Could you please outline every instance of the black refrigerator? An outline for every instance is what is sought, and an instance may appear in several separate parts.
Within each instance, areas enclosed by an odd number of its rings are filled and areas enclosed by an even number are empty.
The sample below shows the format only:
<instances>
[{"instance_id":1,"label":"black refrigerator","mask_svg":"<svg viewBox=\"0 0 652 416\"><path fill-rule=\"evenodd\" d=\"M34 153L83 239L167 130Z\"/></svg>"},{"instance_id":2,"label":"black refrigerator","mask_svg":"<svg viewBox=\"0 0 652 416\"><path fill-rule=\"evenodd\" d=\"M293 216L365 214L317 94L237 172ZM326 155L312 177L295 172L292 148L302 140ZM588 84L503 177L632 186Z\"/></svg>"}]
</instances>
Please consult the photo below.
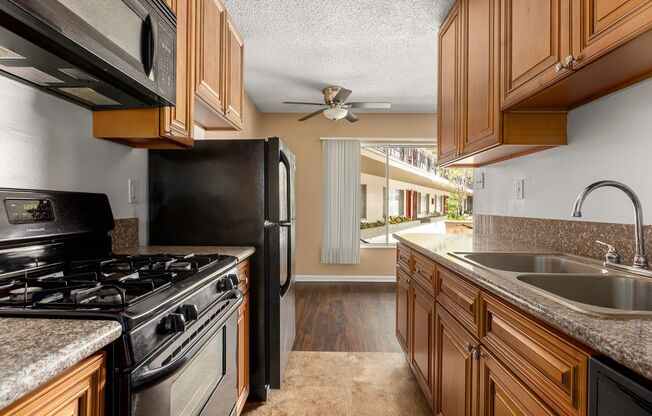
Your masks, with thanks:
<instances>
[{"instance_id":1,"label":"black refrigerator","mask_svg":"<svg viewBox=\"0 0 652 416\"><path fill-rule=\"evenodd\" d=\"M154 245L250 245L257 249L251 261L251 276L250 289L251 315L250 398L255 401L266 401L268 388L279 388L295 338L295 210L294 195L295 157L279 138L252 140L196 140L194 149L185 151L149 150L149 244Z\"/></svg>"}]
</instances>

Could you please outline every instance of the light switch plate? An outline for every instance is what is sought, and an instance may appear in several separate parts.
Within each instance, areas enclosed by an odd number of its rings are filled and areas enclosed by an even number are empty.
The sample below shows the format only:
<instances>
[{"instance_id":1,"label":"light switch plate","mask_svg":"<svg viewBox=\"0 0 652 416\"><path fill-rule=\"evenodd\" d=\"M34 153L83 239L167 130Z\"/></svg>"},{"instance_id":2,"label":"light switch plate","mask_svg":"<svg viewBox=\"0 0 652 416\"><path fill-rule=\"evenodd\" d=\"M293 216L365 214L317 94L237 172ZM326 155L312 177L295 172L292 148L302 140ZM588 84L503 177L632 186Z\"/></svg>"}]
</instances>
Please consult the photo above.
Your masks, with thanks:
<instances>
[{"instance_id":1,"label":"light switch plate","mask_svg":"<svg viewBox=\"0 0 652 416\"><path fill-rule=\"evenodd\" d=\"M128 202L134 204L138 202L139 185L138 180L134 179L129 179L128 182Z\"/></svg>"},{"instance_id":2,"label":"light switch plate","mask_svg":"<svg viewBox=\"0 0 652 416\"><path fill-rule=\"evenodd\" d=\"M477 190L484 189L484 173L478 173L475 178L474 189Z\"/></svg>"},{"instance_id":3,"label":"light switch plate","mask_svg":"<svg viewBox=\"0 0 652 416\"><path fill-rule=\"evenodd\" d=\"M515 195L516 199L524 199L524 179L520 179L515 182Z\"/></svg>"}]
</instances>

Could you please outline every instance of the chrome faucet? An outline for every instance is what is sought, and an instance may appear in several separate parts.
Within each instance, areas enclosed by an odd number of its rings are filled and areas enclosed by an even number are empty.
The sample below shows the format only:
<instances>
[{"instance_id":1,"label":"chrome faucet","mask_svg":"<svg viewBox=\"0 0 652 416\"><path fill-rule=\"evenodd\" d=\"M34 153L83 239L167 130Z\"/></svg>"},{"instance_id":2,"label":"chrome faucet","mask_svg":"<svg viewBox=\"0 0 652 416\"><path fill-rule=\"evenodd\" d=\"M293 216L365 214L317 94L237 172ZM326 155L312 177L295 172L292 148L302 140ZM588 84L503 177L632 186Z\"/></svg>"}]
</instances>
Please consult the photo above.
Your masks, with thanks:
<instances>
[{"instance_id":1,"label":"chrome faucet","mask_svg":"<svg viewBox=\"0 0 652 416\"><path fill-rule=\"evenodd\" d=\"M583 203L589 193L596 189L603 187L614 187L624 192L631 200L634 206L635 214L635 236L636 252L633 263L632 268L638 270L642 269L646 270L650 269L647 257L645 253L643 221L642 207L639 199L633 190L626 185L620 182L609 180L596 182L586 187L578 196L575 202L572 214L573 217L582 217L581 211ZM607 265L614 266L618 266L618 263L607 261ZM626 266L620 266L620 268L626 268Z\"/></svg>"}]
</instances>

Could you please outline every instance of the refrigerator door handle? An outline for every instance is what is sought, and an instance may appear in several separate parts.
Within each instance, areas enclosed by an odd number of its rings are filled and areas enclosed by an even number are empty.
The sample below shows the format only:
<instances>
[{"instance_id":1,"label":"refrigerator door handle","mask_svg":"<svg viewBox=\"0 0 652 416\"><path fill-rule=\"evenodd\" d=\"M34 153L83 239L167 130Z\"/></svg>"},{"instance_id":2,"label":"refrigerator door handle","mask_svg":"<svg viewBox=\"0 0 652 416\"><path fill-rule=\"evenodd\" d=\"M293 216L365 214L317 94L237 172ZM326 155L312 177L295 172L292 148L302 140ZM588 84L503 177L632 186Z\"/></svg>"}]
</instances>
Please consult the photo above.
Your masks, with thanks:
<instances>
[{"instance_id":1,"label":"refrigerator door handle","mask_svg":"<svg viewBox=\"0 0 652 416\"><path fill-rule=\"evenodd\" d=\"M283 221L278 223L278 225L281 227L290 227L292 226L292 222L290 221Z\"/></svg>"}]
</instances>

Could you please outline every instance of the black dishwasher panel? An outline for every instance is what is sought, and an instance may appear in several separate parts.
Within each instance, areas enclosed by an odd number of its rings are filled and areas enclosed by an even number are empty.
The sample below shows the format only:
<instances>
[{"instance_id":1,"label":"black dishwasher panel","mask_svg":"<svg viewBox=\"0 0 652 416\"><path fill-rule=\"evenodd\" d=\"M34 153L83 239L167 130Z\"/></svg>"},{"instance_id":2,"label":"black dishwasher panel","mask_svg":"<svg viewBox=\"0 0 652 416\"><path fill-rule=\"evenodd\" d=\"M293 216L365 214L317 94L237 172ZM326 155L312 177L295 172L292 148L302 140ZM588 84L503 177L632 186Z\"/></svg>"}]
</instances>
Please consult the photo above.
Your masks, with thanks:
<instances>
[{"instance_id":1,"label":"black dishwasher panel","mask_svg":"<svg viewBox=\"0 0 652 416\"><path fill-rule=\"evenodd\" d=\"M589 416L652 416L652 382L604 356L591 357L589 368L590 383L589 388Z\"/></svg>"}]
</instances>

